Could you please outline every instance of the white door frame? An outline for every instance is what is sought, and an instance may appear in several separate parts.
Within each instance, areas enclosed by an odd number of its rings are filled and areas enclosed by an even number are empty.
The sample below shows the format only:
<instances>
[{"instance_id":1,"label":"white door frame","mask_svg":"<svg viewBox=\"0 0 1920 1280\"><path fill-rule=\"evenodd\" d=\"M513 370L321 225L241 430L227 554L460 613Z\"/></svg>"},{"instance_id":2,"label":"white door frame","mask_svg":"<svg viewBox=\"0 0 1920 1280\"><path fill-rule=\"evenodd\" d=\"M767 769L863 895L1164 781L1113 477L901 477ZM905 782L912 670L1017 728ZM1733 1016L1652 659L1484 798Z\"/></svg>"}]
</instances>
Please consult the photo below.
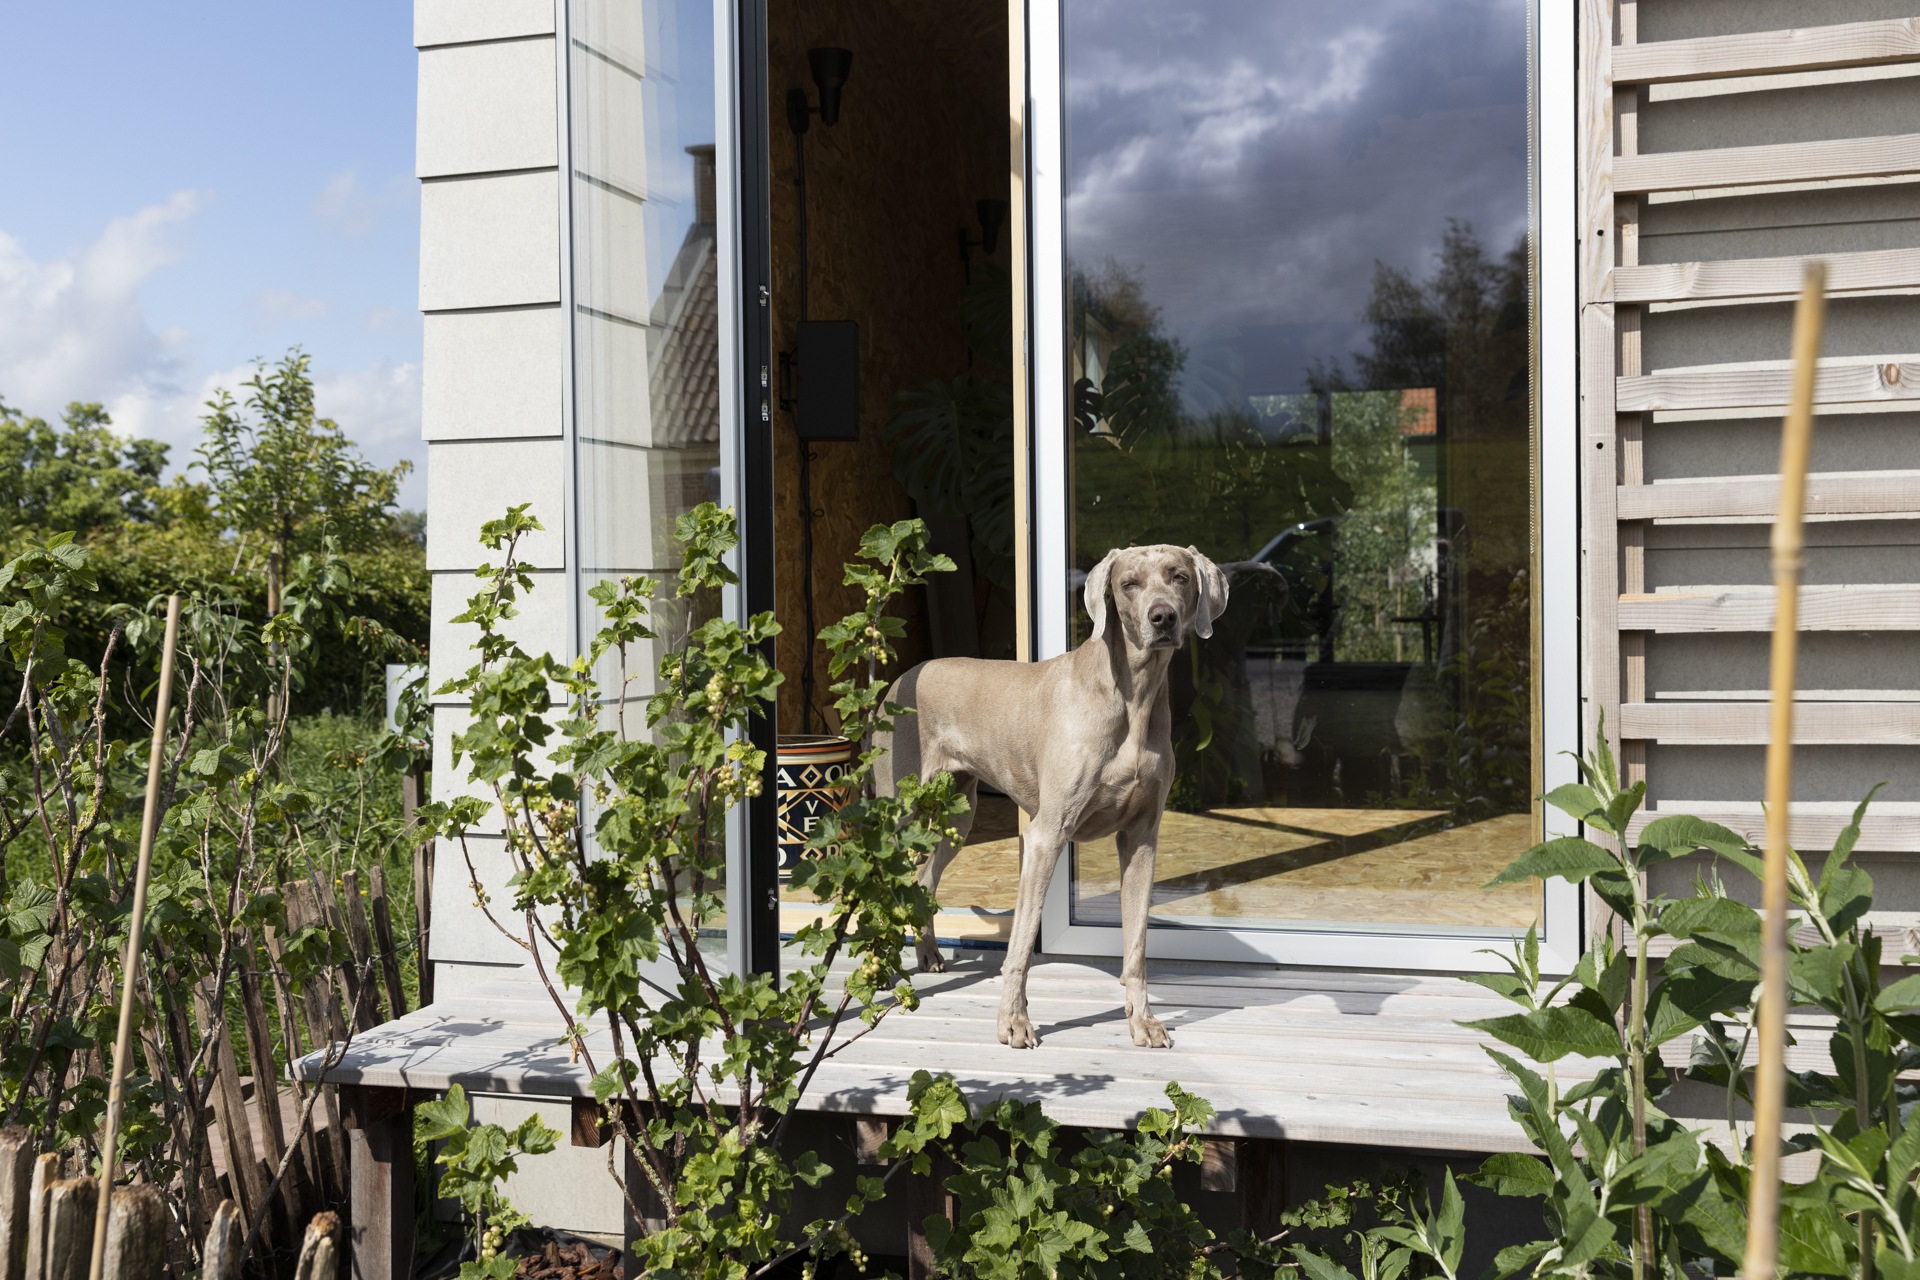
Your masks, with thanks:
<instances>
[{"instance_id":1,"label":"white door frame","mask_svg":"<svg viewBox=\"0 0 1920 1280\"><path fill-rule=\"evenodd\" d=\"M1575 27L1573 6L1533 3L1529 16L1537 46L1534 71L1537 183L1541 448L1539 557L1542 625L1540 641L1546 788L1577 779L1569 753L1580 748L1578 584L1580 580L1576 264L1577 260ZM1027 6L1030 270L1029 287L1033 402L1032 489L1028 496L1032 526L1035 659L1043 660L1067 651L1070 619L1062 605L1069 593L1068 389L1066 374L1067 278L1064 257L1063 0L1032 0ZM1404 970L1479 971L1492 962L1477 951L1502 945L1503 932L1482 930L1468 935L1376 927L1271 930L1155 927L1148 932L1149 957ZM1069 908L1070 857L1059 861L1043 910L1041 948L1054 955L1118 956L1122 945L1119 927L1073 924ZM1568 972L1582 950L1581 893L1558 879L1547 883L1540 952L1543 970Z\"/></svg>"}]
</instances>

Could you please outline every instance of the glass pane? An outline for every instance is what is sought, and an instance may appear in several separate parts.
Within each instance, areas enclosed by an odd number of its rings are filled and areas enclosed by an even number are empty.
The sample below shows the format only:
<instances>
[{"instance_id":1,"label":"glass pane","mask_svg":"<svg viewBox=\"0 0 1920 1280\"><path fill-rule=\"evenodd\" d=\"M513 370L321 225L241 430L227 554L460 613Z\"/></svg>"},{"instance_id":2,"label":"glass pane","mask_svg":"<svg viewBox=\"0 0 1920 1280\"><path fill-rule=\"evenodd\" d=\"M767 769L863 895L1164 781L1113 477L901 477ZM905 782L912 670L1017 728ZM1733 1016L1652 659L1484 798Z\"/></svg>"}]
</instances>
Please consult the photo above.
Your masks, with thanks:
<instances>
[{"instance_id":1,"label":"glass pane","mask_svg":"<svg viewBox=\"0 0 1920 1280\"><path fill-rule=\"evenodd\" d=\"M673 535L676 518L701 502L722 498L715 186L714 10L708 0L590 0L570 6L573 258L578 555L577 606L583 637L595 633L602 621L588 592L603 579L644 575L659 580L653 628L664 637L684 634L690 604L695 625L719 612L718 599L675 600L676 576L683 548ZM609 652L598 675L610 698L625 687L627 732L644 732L644 700L654 691L662 641L628 652L624 673Z\"/></svg>"},{"instance_id":2,"label":"glass pane","mask_svg":"<svg viewBox=\"0 0 1920 1280\"><path fill-rule=\"evenodd\" d=\"M1178 771L1157 847L1154 919L1185 926L1371 928L1458 933L1523 929L1539 913L1539 885L1479 888L1532 841L1531 574L1533 396L1528 7L1520 0L1359 0L1334 6L1302 0L1066 0L1068 360L1072 402L1072 551L1076 640L1089 634L1080 586L1109 548L1162 543L1195 547L1227 572L1232 600L1209 640L1192 637L1172 657L1170 687ZM1073 908L1076 923L1118 923L1119 873L1112 839L1075 850Z\"/></svg>"}]
</instances>

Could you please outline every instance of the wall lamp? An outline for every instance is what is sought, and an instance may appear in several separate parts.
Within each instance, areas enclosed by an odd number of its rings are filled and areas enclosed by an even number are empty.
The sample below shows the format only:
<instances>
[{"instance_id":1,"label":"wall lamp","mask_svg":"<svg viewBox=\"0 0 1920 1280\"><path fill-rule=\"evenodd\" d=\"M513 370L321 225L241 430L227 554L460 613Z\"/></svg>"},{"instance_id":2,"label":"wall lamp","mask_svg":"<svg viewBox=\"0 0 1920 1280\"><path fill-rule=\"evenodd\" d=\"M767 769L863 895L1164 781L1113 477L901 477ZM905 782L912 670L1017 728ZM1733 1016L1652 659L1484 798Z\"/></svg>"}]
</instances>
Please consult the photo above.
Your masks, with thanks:
<instances>
[{"instance_id":1,"label":"wall lamp","mask_svg":"<svg viewBox=\"0 0 1920 1280\"><path fill-rule=\"evenodd\" d=\"M808 60L813 80L818 90L820 105L816 108L809 104L805 91L798 87L790 89L787 99L787 113L790 127L795 134L804 134L808 129L810 115L817 113L825 126L835 126L839 118L842 92L849 78L853 54L851 50L833 47L821 47L808 50Z\"/></svg>"}]
</instances>

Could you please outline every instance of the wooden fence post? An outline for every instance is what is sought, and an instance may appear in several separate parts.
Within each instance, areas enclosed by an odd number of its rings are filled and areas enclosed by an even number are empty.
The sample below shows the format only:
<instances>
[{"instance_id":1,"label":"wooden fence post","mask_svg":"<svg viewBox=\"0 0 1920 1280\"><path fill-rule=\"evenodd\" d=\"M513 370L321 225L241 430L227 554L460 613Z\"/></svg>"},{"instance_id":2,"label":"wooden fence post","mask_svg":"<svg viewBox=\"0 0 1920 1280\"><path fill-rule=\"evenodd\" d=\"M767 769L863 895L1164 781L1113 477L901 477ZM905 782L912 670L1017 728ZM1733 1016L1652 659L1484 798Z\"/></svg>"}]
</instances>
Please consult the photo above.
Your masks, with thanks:
<instances>
[{"instance_id":1,"label":"wooden fence post","mask_svg":"<svg viewBox=\"0 0 1920 1280\"><path fill-rule=\"evenodd\" d=\"M354 1086L340 1087L349 1141L351 1246L349 1250L352 1280L410 1280L412 1269L414 1211L412 1115L407 1089Z\"/></svg>"},{"instance_id":2,"label":"wooden fence post","mask_svg":"<svg viewBox=\"0 0 1920 1280\"><path fill-rule=\"evenodd\" d=\"M340 1239L340 1221L333 1212L320 1212L307 1226L295 1274L295 1280L336 1280Z\"/></svg>"},{"instance_id":3,"label":"wooden fence post","mask_svg":"<svg viewBox=\"0 0 1920 1280\"><path fill-rule=\"evenodd\" d=\"M48 1188L45 1280L88 1280L98 1192L95 1182L89 1177L55 1181Z\"/></svg>"},{"instance_id":4,"label":"wooden fence post","mask_svg":"<svg viewBox=\"0 0 1920 1280\"><path fill-rule=\"evenodd\" d=\"M46 1254L48 1242L47 1207L50 1188L61 1177L61 1160L59 1154L47 1153L36 1157L32 1164L28 1205L27 1239L24 1274L27 1280L43 1280L46 1270Z\"/></svg>"},{"instance_id":5,"label":"wooden fence post","mask_svg":"<svg viewBox=\"0 0 1920 1280\"><path fill-rule=\"evenodd\" d=\"M381 967L388 995L390 1017L396 1019L407 1015L408 1009L395 943L384 868L376 863L369 868L370 901L375 942L379 950Z\"/></svg>"},{"instance_id":6,"label":"wooden fence post","mask_svg":"<svg viewBox=\"0 0 1920 1280\"><path fill-rule=\"evenodd\" d=\"M33 1175L33 1155L31 1135L25 1127L16 1126L0 1130L0 1280L23 1280L26 1254L29 1196Z\"/></svg>"},{"instance_id":7,"label":"wooden fence post","mask_svg":"<svg viewBox=\"0 0 1920 1280\"><path fill-rule=\"evenodd\" d=\"M240 1280L242 1263L241 1253L245 1240L241 1213L232 1200L225 1200L215 1211L202 1254L202 1280Z\"/></svg>"},{"instance_id":8,"label":"wooden fence post","mask_svg":"<svg viewBox=\"0 0 1920 1280\"><path fill-rule=\"evenodd\" d=\"M111 1200L103 1269L104 1280L163 1280L168 1262L169 1216L164 1194L151 1182L115 1189Z\"/></svg>"}]
</instances>

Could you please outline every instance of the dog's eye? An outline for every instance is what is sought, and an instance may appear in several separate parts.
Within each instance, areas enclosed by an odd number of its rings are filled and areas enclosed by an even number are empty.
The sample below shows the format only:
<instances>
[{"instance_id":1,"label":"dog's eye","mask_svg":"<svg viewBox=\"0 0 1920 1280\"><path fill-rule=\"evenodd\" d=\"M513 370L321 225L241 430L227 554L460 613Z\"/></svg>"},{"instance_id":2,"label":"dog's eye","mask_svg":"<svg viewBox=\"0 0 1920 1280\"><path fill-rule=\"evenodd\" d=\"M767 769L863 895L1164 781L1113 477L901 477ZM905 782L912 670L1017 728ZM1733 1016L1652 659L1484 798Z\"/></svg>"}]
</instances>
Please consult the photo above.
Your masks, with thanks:
<instances>
[{"instance_id":1,"label":"dog's eye","mask_svg":"<svg viewBox=\"0 0 1920 1280\"><path fill-rule=\"evenodd\" d=\"M1137 580L1130 579L1122 582L1122 589L1129 592L1132 592L1138 589L1139 584Z\"/></svg>"}]
</instances>

